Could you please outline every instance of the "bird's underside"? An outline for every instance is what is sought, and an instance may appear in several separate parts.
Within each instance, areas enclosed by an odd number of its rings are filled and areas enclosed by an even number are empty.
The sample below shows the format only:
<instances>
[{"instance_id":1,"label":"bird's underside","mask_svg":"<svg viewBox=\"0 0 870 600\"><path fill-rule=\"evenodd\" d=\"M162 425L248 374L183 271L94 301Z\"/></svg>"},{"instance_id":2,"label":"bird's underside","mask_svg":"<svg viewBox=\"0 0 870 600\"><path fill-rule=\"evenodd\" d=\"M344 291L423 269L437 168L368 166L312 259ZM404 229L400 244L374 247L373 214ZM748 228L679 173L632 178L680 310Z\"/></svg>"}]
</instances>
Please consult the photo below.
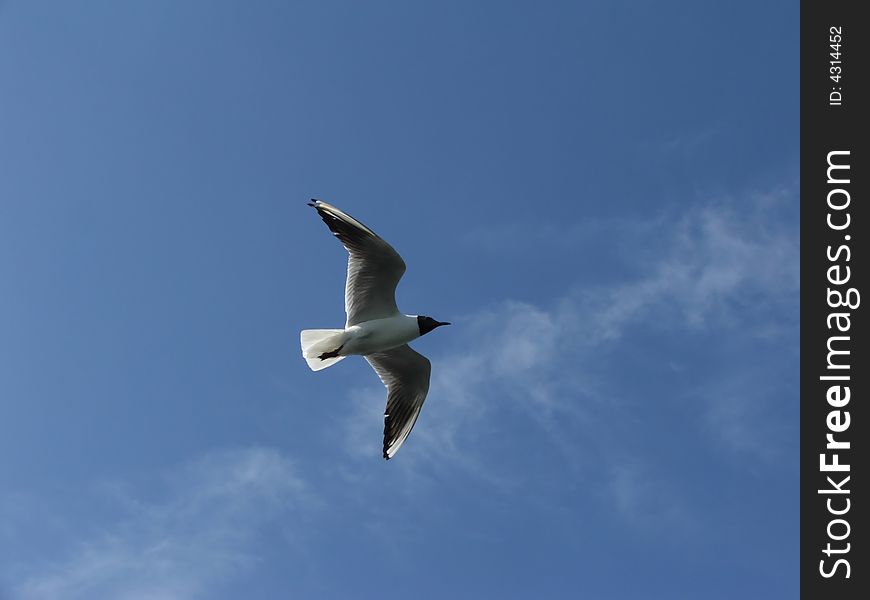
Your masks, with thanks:
<instances>
[{"instance_id":1,"label":"bird's underside","mask_svg":"<svg viewBox=\"0 0 870 600\"><path fill-rule=\"evenodd\" d=\"M346 325L344 330L304 330L301 336L303 355L313 370L321 370L343 359L347 354L363 354L387 389L387 401L384 418L383 458L391 459L407 438L416 422L428 392L431 370L429 360L409 347L406 343L394 344L388 349L369 352L354 352L355 335L362 337L358 332L370 328L366 335L385 335L382 328L377 330L371 323L389 323L388 327L404 327L402 341L419 337L420 331L415 324L400 322L401 319L415 319L400 314L395 301L395 289L406 268L401 256L386 242L362 223L333 206L321 201L313 200L310 204L349 253L345 294ZM400 335L390 330L389 335Z\"/></svg>"}]
</instances>

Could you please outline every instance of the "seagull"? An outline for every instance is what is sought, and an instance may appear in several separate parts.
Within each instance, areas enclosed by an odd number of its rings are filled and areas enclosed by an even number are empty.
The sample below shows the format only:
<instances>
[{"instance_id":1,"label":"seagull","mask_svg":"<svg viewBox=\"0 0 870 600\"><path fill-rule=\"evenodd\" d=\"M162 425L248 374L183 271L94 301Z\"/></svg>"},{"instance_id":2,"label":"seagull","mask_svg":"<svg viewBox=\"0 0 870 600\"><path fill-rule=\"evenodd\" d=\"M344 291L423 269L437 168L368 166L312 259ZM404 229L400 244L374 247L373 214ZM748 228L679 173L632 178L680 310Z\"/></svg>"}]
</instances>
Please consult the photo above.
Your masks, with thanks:
<instances>
[{"instance_id":1,"label":"seagull","mask_svg":"<svg viewBox=\"0 0 870 600\"><path fill-rule=\"evenodd\" d=\"M367 360L387 389L387 400L384 418L383 458L388 460L392 458L407 438L416 422L428 392L431 369L431 361L408 346L409 342L439 327L451 323L438 321L429 316L405 315L399 312L395 298L396 287L406 268L403 259L388 243L359 221L334 206L314 198L308 205L315 208L321 218L349 252L345 293L346 323L344 329L311 329L302 331L300 337L302 354L312 371L322 370L351 355L361 355Z\"/></svg>"}]
</instances>

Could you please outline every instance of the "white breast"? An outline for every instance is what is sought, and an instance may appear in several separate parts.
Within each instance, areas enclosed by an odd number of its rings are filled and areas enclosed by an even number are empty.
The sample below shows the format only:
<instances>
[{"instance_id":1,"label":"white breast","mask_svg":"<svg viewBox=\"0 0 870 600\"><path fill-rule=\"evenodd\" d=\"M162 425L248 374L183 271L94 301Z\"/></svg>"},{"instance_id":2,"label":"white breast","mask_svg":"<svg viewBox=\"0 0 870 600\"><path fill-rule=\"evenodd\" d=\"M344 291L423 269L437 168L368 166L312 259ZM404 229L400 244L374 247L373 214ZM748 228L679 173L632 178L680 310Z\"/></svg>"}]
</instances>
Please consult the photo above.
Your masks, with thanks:
<instances>
[{"instance_id":1,"label":"white breast","mask_svg":"<svg viewBox=\"0 0 870 600\"><path fill-rule=\"evenodd\" d=\"M419 337L419 328L416 316L398 315L388 318L368 321L346 328L346 340L341 352L342 355L367 355L397 347Z\"/></svg>"}]
</instances>

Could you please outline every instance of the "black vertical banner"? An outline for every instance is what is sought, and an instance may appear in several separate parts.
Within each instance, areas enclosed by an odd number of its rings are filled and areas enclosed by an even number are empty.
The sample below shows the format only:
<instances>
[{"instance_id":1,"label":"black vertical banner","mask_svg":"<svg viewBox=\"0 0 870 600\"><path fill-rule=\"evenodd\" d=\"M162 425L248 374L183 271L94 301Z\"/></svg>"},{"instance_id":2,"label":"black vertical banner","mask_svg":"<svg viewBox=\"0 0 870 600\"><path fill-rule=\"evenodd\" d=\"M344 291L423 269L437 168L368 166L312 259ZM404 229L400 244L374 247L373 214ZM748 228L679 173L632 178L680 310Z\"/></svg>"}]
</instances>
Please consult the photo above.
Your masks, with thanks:
<instances>
[{"instance_id":1,"label":"black vertical banner","mask_svg":"<svg viewBox=\"0 0 870 600\"><path fill-rule=\"evenodd\" d=\"M870 440L870 363L860 350L868 346L867 314L870 292L866 286L870 260L867 239L870 235L870 155L867 150L870 100L868 96L870 21L859 18L858 9L864 3L814 0L801 3L800 75L801 111L801 484L801 591L803 598L866 599L870 585L870 533L867 529L870 497L870 475L865 458Z\"/></svg>"}]
</instances>

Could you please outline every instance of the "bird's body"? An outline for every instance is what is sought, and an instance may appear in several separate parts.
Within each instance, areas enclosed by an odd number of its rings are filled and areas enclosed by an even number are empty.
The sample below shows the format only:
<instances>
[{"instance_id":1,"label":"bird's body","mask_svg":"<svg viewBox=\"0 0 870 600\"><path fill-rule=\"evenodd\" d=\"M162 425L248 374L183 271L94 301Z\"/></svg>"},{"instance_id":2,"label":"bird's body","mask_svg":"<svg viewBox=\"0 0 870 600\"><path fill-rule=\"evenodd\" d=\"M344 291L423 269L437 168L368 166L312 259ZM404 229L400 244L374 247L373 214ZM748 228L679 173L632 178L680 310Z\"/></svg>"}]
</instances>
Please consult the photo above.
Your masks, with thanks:
<instances>
[{"instance_id":1,"label":"bird's body","mask_svg":"<svg viewBox=\"0 0 870 600\"><path fill-rule=\"evenodd\" d=\"M349 256L345 300L347 319L344 329L303 330L300 337L303 356L311 369L318 372L351 355L365 356L388 390L385 420L383 456L389 460L405 440L413 427L428 393L431 365L427 359L410 348L407 343L446 323L438 322L430 317L400 314L395 301L395 289L405 269L405 263L392 247L362 223L333 206L315 199L311 204L334 234L348 250Z\"/></svg>"},{"instance_id":2,"label":"bird's body","mask_svg":"<svg viewBox=\"0 0 870 600\"><path fill-rule=\"evenodd\" d=\"M345 329L344 347L339 354L346 355L367 355L392 349L407 343L419 337L420 333L417 316L400 315L363 322Z\"/></svg>"}]
</instances>

